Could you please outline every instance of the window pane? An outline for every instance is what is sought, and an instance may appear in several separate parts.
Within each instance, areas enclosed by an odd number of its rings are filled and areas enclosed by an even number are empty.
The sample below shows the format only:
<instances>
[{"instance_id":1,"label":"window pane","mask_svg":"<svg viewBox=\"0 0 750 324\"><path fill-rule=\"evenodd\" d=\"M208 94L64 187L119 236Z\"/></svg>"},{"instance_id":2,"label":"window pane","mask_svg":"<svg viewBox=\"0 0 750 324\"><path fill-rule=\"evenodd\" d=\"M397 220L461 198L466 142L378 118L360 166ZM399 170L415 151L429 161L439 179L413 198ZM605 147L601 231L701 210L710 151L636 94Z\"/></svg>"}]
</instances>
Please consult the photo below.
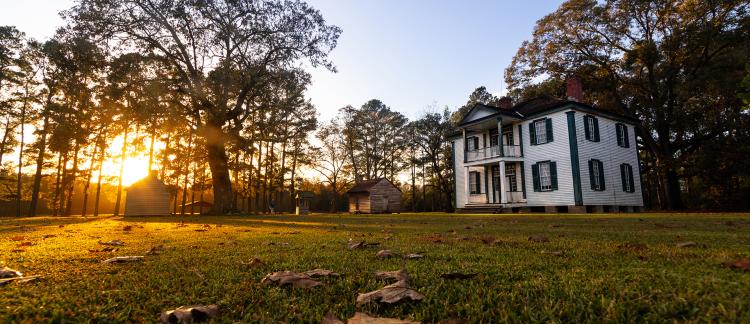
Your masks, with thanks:
<instances>
[{"instance_id":1,"label":"window pane","mask_svg":"<svg viewBox=\"0 0 750 324\"><path fill-rule=\"evenodd\" d=\"M547 142L546 128L546 124L544 119L533 122L535 123L534 124L536 136L536 143L539 144L543 144Z\"/></svg>"},{"instance_id":2,"label":"window pane","mask_svg":"<svg viewBox=\"0 0 750 324\"><path fill-rule=\"evenodd\" d=\"M552 189L551 176L550 171L550 167L549 162L544 162L546 163L541 163L539 164L540 186L542 191L550 190Z\"/></svg>"}]
</instances>

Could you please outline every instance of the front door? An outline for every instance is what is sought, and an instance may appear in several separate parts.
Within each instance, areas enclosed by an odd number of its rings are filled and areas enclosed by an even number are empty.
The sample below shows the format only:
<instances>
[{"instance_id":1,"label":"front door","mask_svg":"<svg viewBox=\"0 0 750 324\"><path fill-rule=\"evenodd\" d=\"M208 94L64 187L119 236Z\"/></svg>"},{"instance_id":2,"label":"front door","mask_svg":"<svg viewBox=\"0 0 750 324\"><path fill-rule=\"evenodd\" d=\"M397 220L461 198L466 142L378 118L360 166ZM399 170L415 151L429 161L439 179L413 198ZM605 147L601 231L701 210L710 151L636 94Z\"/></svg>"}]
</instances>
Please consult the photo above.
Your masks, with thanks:
<instances>
[{"instance_id":1,"label":"front door","mask_svg":"<svg viewBox=\"0 0 750 324\"><path fill-rule=\"evenodd\" d=\"M492 176L492 185L493 189L492 202L495 203L500 203L500 194L501 186L499 166L494 164L491 168Z\"/></svg>"}]
</instances>

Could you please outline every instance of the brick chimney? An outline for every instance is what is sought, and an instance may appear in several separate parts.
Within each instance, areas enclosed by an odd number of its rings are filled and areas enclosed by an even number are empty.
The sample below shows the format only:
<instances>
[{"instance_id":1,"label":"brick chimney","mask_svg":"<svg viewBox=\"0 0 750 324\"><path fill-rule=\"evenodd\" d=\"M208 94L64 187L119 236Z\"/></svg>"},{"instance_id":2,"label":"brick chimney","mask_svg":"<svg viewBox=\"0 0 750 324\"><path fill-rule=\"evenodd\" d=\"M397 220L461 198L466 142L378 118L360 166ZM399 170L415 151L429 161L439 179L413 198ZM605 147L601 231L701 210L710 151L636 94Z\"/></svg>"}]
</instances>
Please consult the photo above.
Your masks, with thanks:
<instances>
[{"instance_id":1,"label":"brick chimney","mask_svg":"<svg viewBox=\"0 0 750 324\"><path fill-rule=\"evenodd\" d=\"M572 76L567 78L566 83L566 93L567 99L578 102L582 102L583 100L582 84L580 79L578 77Z\"/></svg>"},{"instance_id":2,"label":"brick chimney","mask_svg":"<svg viewBox=\"0 0 750 324\"><path fill-rule=\"evenodd\" d=\"M502 109L511 109L513 105L512 102L511 98L507 96L503 96L505 97L501 97L498 101L498 107Z\"/></svg>"}]
</instances>

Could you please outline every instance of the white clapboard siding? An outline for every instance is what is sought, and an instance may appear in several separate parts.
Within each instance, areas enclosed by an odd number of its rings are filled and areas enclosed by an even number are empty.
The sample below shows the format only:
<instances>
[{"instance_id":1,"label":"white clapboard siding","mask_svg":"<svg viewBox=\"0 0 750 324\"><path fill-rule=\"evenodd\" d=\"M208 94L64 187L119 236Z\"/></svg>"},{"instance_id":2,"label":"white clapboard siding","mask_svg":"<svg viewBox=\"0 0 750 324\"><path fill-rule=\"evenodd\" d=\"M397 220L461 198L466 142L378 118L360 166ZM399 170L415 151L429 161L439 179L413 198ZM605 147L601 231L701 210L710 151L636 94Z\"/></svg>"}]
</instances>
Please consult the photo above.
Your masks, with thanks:
<instances>
[{"instance_id":1,"label":"white clapboard siding","mask_svg":"<svg viewBox=\"0 0 750 324\"><path fill-rule=\"evenodd\" d=\"M570 147L569 143L566 111L560 111L522 122L522 133L526 189L527 193L527 204L530 206L541 206L574 205L575 201L574 196L570 156ZM532 165L538 162L547 160L556 162L557 168L558 190L542 192L535 192L533 189L533 182ZM553 138L553 142L537 145L531 145L530 141L529 124L538 119L543 117L552 118Z\"/></svg>"},{"instance_id":2,"label":"white clapboard siding","mask_svg":"<svg viewBox=\"0 0 750 324\"><path fill-rule=\"evenodd\" d=\"M595 114L588 114L598 118L600 142L593 142L585 139L585 130L584 117L588 113L576 112L576 128L579 152L582 194L584 205L642 206L643 202L641 188L641 183L637 153L635 131L633 126L624 123L628 129L630 148L618 147L616 135L616 126L618 122ZM604 169L605 181L605 191L596 191L591 189L590 173L588 160L595 159L602 161ZM631 193L623 192L620 168L621 163L629 163L633 170L634 186L635 191Z\"/></svg>"},{"instance_id":3,"label":"white clapboard siding","mask_svg":"<svg viewBox=\"0 0 750 324\"><path fill-rule=\"evenodd\" d=\"M464 208L466 200L466 195L467 195L465 183L467 180L465 176L464 159L464 144L463 138L458 138L453 140L454 150L455 181L455 190L456 208Z\"/></svg>"}]
</instances>

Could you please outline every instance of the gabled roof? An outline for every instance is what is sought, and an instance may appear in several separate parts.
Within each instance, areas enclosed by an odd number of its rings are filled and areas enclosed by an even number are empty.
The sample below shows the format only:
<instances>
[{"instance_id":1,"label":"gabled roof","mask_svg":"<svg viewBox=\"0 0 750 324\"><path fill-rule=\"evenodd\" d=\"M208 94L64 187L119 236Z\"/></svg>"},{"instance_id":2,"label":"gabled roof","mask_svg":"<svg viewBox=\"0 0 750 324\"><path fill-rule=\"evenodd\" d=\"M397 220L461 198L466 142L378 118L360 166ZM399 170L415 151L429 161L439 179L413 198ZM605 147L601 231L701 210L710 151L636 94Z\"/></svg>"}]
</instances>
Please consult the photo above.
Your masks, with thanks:
<instances>
[{"instance_id":1,"label":"gabled roof","mask_svg":"<svg viewBox=\"0 0 750 324\"><path fill-rule=\"evenodd\" d=\"M368 192L376 185L382 181L386 181L392 186L400 191L402 191L392 183L386 178L375 178L377 179L365 180L358 183L353 187L346 192L349 193L357 193Z\"/></svg>"},{"instance_id":2,"label":"gabled roof","mask_svg":"<svg viewBox=\"0 0 750 324\"><path fill-rule=\"evenodd\" d=\"M488 105L480 103L475 103L466 115L461 120L458 125L460 126L488 119L493 117L500 116L507 116L515 118L522 118L522 116L511 110L507 109L502 109L498 107Z\"/></svg>"}]
</instances>

